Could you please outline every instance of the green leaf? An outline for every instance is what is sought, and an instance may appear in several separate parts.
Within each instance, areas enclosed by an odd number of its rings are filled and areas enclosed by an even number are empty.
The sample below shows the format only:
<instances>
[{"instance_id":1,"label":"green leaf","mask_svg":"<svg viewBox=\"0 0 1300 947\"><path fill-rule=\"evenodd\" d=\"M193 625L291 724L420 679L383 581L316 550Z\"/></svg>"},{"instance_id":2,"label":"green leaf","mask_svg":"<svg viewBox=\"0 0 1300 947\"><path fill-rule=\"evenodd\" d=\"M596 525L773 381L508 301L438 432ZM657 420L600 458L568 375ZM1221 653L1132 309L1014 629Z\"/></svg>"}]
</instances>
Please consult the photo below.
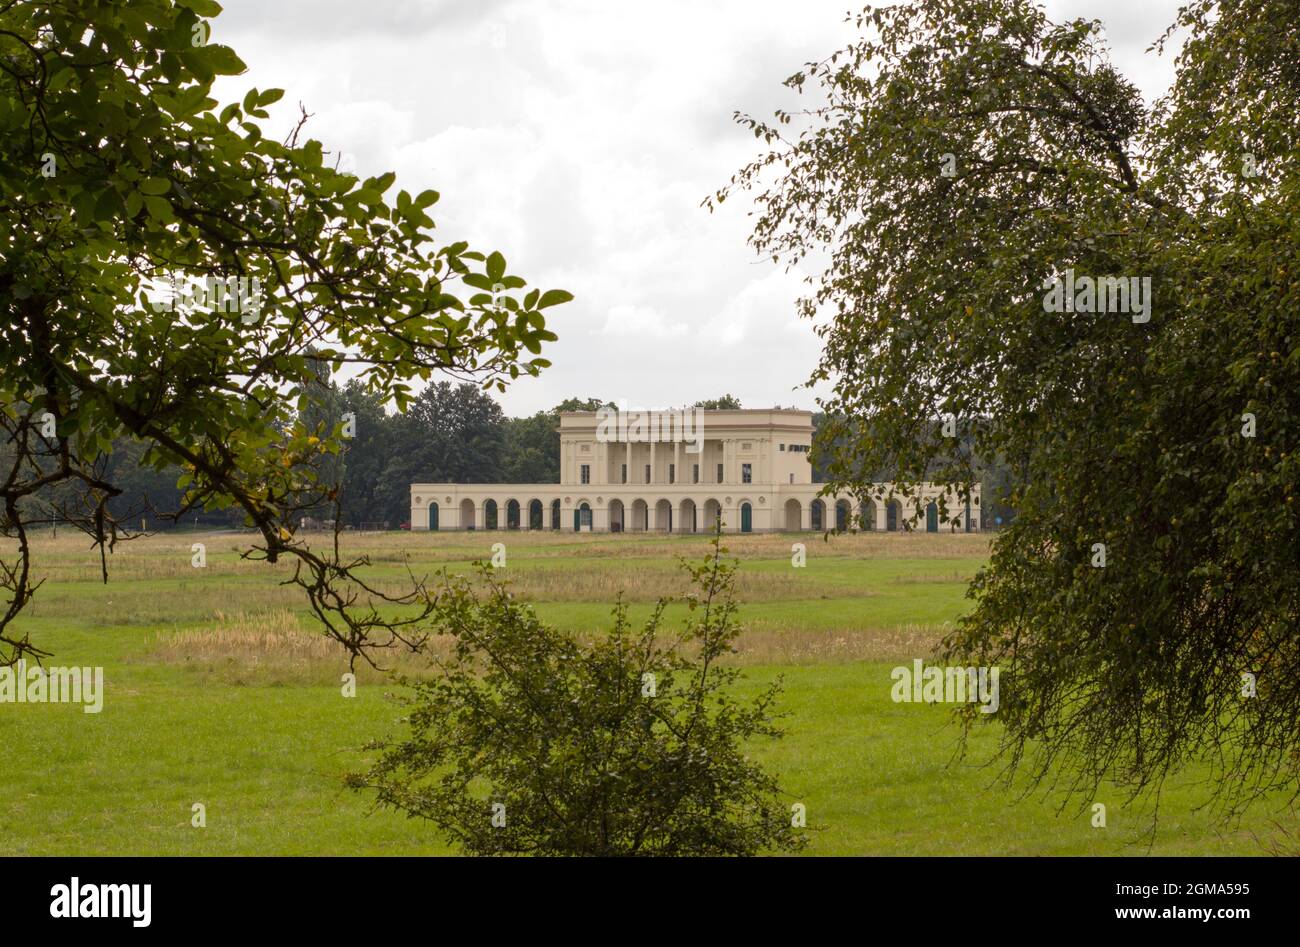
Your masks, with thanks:
<instances>
[{"instance_id":1,"label":"green leaf","mask_svg":"<svg viewBox=\"0 0 1300 947\"><path fill-rule=\"evenodd\" d=\"M247 71L247 66L233 50L228 47L217 44L210 44L202 48L207 63L216 75L238 75Z\"/></svg>"},{"instance_id":2,"label":"green leaf","mask_svg":"<svg viewBox=\"0 0 1300 947\"><path fill-rule=\"evenodd\" d=\"M218 16L223 10L222 6L215 0L180 0L178 5L186 7L194 11L198 16L206 18L212 18Z\"/></svg>"},{"instance_id":3,"label":"green leaf","mask_svg":"<svg viewBox=\"0 0 1300 947\"><path fill-rule=\"evenodd\" d=\"M170 203L162 197L146 196L143 200L149 215L152 219L164 223L171 223L174 219L174 214Z\"/></svg>"},{"instance_id":4,"label":"green leaf","mask_svg":"<svg viewBox=\"0 0 1300 947\"><path fill-rule=\"evenodd\" d=\"M574 298L572 294L566 291L555 289L544 292L536 306L537 309L543 309L551 306L569 302Z\"/></svg>"}]
</instances>

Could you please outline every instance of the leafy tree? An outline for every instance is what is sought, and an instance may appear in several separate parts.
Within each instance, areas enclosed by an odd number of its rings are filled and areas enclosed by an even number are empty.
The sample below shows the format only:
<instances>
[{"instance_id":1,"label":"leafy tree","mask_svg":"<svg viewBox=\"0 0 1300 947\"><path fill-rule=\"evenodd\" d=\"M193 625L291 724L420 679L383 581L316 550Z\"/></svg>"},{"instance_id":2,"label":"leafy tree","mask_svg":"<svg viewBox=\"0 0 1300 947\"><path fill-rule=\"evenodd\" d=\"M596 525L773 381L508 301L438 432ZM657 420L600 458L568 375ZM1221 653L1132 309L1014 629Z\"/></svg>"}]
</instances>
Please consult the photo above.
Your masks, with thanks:
<instances>
[{"instance_id":1,"label":"leafy tree","mask_svg":"<svg viewBox=\"0 0 1300 947\"><path fill-rule=\"evenodd\" d=\"M778 737L773 708L779 681L750 703L741 703L732 692L740 671L718 663L734 650L736 605L732 597L735 568L715 534L712 552L697 566L683 562L697 589L684 599L691 613L683 629L661 645L666 601L661 601L640 631L631 629L624 604L615 606L611 631L587 646L545 625L483 566L486 588L481 597L466 577L450 578L440 596L437 629L454 641L452 655L438 663L430 680L410 682L409 738L374 743L381 753L371 770L348 777L353 788L373 790L379 804L431 821L467 853L563 855L747 855L766 850L798 850L806 841L774 778L744 754L747 743L758 736Z\"/></svg>"},{"instance_id":2,"label":"leafy tree","mask_svg":"<svg viewBox=\"0 0 1300 947\"><path fill-rule=\"evenodd\" d=\"M604 408L612 408L616 405L612 402L594 398L581 399L574 396L563 401L552 410L557 417L560 413L573 412L594 412Z\"/></svg>"},{"instance_id":3,"label":"leafy tree","mask_svg":"<svg viewBox=\"0 0 1300 947\"><path fill-rule=\"evenodd\" d=\"M356 527L366 523L385 521L383 498L387 496L385 474L392 458L399 456L407 445L400 438L401 417L387 414L381 395L367 390L363 384L354 379L348 381L342 389L342 412L354 427L345 449L345 473L340 501L342 516L347 524ZM409 509L396 523L403 522L409 515Z\"/></svg>"},{"instance_id":4,"label":"leafy tree","mask_svg":"<svg viewBox=\"0 0 1300 947\"><path fill-rule=\"evenodd\" d=\"M414 433L422 441L414 446L437 482L500 482L504 442L504 415L499 405L478 387L466 383L456 386L443 382L426 388L409 414Z\"/></svg>"},{"instance_id":5,"label":"leafy tree","mask_svg":"<svg viewBox=\"0 0 1300 947\"><path fill-rule=\"evenodd\" d=\"M705 399L696 402L693 407L700 408L706 410L737 410L741 409L741 403L739 399L729 394L726 394L719 398L713 399Z\"/></svg>"},{"instance_id":6,"label":"leafy tree","mask_svg":"<svg viewBox=\"0 0 1300 947\"><path fill-rule=\"evenodd\" d=\"M297 415L297 428L319 438L327 437L343 422L344 400L337 386L332 380L329 364L319 358L313 350L309 350L309 364L313 376L306 384ZM299 463L310 468L306 472L312 482L314 488L295 499L295 505L312 516L331 518L339 507L339 494L346 472L345 452L328 452L306 458Z\"/></svg>"},{"instance_id":7,"label":"leafy tree","mask_svg":"<svg viewBox=\"0 0 1300 947\"><path fill-rule=\"evenodd\" d=\"M560 478L560 444L558 434L561 413L570 412L593 412L607 407L612 408L614 403L594 398L568 398L548 411L539 412L528 418L506 420L506 435L505 460L503 481L514 483L558 483Z\"/></svg>"},{"instance_id":8,"label":"leafy tree","mask_svg":"<svg viewBox=\"0 0 1300 947\"><path fill-rule=\"evenodd\" d=\"M0 327L6 356L0 364L0 425L13 450L0 479L0 530L16 544L0 573L7 600L0 615L0 662L41 652L13 623L32 596L29 500L47 503L106 550L124 535L108 505L122 488L108 476L106 458L121 436L146 444L142 462L160 471L180 464L183 495L179 511L236 509L259 536L249 557L296 560L296 576L327 631L357 653L402 641L407 625L380 617L385 598L341 563L293 537L298 500L315 490L312 461L341 447L338 427L322 437L295 420L315 376L310 352L336 370L353 363L365 388L404 410L416 386L438 372L502 389L521 374L534 375L549 363L537 353L555 335L546 329L543 310L571 297L561 290L527 292L500 253L475 252L465 242L435 243L429 213L439 194L396 192L393 173L362 179L333 169L320 142L305 138L302 118L283 143L267 139L259 124L283 92L251 89L241 101L223 106L210 96L213 80L246 69L233 50L211 41L214 0L57 1L0 4ZM418 587L401 600L429 606ZM59 491L75 485L75 500Z\"/></svg>"},{"instance_id":9,"label":"leafy tree","mask_svg":"<svg viewBox=\"0 0 1300 947\"><path fill-rule=\"evenodd\" d=\"M559 483L560 475L559 439L557 432L559 420L556 411L540 411L528 418L509 419L505 420L505 436L503 481L511 483Z\"/></svg>"},{"instance_id":10,"label":"leafy tree","mask_svg":"<svg viewBox=\"0 0 1300 947\"><path fill-rule=\"evenodd\" d=\"M421 392L405 417L395 419L385 467L376 491L378 519L398 524L410 517L410 484L414 482L500 482L504 443L504 417L498 404L476 385L437 382Z\"/></svg>"},{"instance_id":11,"label":"leafy tree","mask_svg":"<svg viewBox=\"0 0 1300 947\"><path fill-rule=\"evenodd\" d=\"M1296 790L1300 750L1300 345L1296 273L1300 271L1300 65L1295 2L1192 0L1173 27L1187 35L1172 89L1151 108L1113 67L1096 21L1053 22L1026 0L919 0L858 15L862 39L786 80L793 89L819 86L825 98L802 116L781 112L770 122L738 116L768 149L734 178L732 188L753 189L760 207L751 243L764 255L790 262L824 251L829 262L802 307L823 313L824 360L812 379L832 385L822 439L833 446L828 477L841 488L862 487L861 471L889 468L897 479L970 484L983 458L1005 464L1016 514L973 586L974 610L945 645L949 660L1002 666L1001 711L1009 766L1056 779L1088 798L1111 775L1140 793L1192 758L1209 759L1219 800L1234 807L1278 786ZM1058 311L1051 290L1070 275L1151 280L1146 313L1111 292L1103 312L1076 283L1072 311ZM972 423L971 451L953 450L937 435L945 414ZM1257 694L1244 696L1243 673L1256 675Z\"/></svg>"}]
</instances>

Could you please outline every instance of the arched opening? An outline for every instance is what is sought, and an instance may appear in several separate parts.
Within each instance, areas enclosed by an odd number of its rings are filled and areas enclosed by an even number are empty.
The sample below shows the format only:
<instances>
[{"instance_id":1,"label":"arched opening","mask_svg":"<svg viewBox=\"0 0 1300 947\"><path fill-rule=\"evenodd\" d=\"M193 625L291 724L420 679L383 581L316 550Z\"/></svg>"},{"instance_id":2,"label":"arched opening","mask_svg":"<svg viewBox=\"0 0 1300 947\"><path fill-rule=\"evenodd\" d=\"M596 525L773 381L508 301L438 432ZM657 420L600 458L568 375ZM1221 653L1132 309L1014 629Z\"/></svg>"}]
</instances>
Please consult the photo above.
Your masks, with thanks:
<instances>
[{"instance_id":1,"label":"arched opening","mask_svg":"<svg viewBox=\"0 0 1300 947\"><path fill-rule=\"evenodd\" d=\"M666 532L671 532L673 527L673 512L671 503L666 499L662 499L656 504L655 511L655 527L657 531Z\"/></svg>"},{"instance_id":2,"label":"arched opening","mask_svg":"<svg viewBox=\"0 0 1300 947\"><path fill-rule=\"evenodd\" d=\"M630 513L630 523L628 528L633 531L646 531L648 527L648 506L645 500L637 499L632 502Z\"/></svg>"},{"instance_id":3,"label":"arched opening","mask_svg":"<svg viewBox=\"0 0 1300 947\"><path fill-rule=\"evenodd\" d=\"M590 532L592 525L592 513L590 505L584 501L574 510L574 532Z\"/></svg>"},{"instance_id":4,"label":"arched opening","mask_svg":"<svg viewBox=\"0 0 1300 947\"><path fill-rule=\"evenodd\" d=\"M812 530L817 531L821 531L825 529L826 515L826 509L824 501L819 498L812 502L810 511L811 525Z\"/></svg>"},{"instance_id":5,"label":"arched opening","mask_svg":"<svg viewBox=\"0 0 1300 947\"><path fill-rule=\"evenodd\" d=\"M624 503L621 500L615 499L610 501L609 510L609 527L611 532L626 532L625 513Z\"/></svg>"},{"instance_id":6,"label":"arched opening","mask_svg":"<svg viewBox=\"0 0 1300 947\"><path fill-rule=\"evenodd\" d=\"M859 512L859 527L863 530L870 531L875 529L876 517L876 507L873 501L868 500L861 504Z\"/></svg>"},{"instance_id":7,"label":"arched opening","mask_svg":"<svg viewBox=\"0 0 1300 947\"><path fill-rule=\"evenodd\" d=\"M938 531L939 516L938 507L935 501L931 500L926 507L926 531L930 533L934 533Z\"/></svg>"},{"instance_id":8,"label":"arched opening","mask_svg":"<svg viewBox=\"0 0 1300 947\"><path fill-rule=\"evenodd\" d=\"M544 507L541 499L532 499L528 505L528 521L530 530L540 530L544 528Z\"/></svg>"},{"instance_id":9,"label":"arched opening","mask_svg":"<svg viewBox=\"0 0 1300 947\"><path fill-rule=\"evenodd\" d=\"M428 509L428 529L436 532L439 528L439 507L437 502L430 502Z\"/></svg>"},{"instance_id":10,"label":"arched opening","mask_svg":"<svg viewBox=\"0 0 1300 947\"><path fill-rule=\"evenodd\" d=\"M521 508L520 504L517 500L511 499L506 503L506 529L519 530L521 523Z\"/></svg>"},{"instance_id":11,"label":"arched opening","mask_svg":"<svg viewBox=\"0 0 1300 947\"><path fill-rule=\"evenodd\" d=\"M715 499L707 499L704 504L703 526L705 531L712 532L716 530L721 519L721 507L720 502Z\"/></svg>"},{"instance_id":12,"label":"arched opening","mask_svg":"<svg viewBox=\"0 0 1300 947\"><path fill-rule=\"evenodd\" d=\"M680 523L679 531L687 533L695 533L697 530L697 511L695 502L691 499L684 499L681 504L679 517Z\"/></svg>"},{"instance_id":13,"label":"arched opening","mask_svg":"<svg viewBox=\"0 0 1300 947\"><path fill-rule=\"evenodd\" d=\"M801 530L801 505L797 499L790 498L785 505L785 530L793 532Z\"/></svg>"},{"instance_id":14,"label":"arched opening","mask_svg":"<svg viewBox=\"0 0 1300 947\"><path fill-rule=\"evenodd\" d=\"M483 528L486 530L494 530L498 529L498 506L495 500L490 499L484 502Z\"/></svg>"},{"instance_id":15,"label":"arched opening","mask_svg":"<svg viewBox=\"0 0 1300 947\"><path fill-rule=\"evenodd\" d=\"M901 504L896 500L889 500L886 506L886 527L887 531L898 531L901 517Z\"/></svg>"},{"instance_id":16,"label":"arched opening","mask_svg":"<svg viewBox=\"0 0 1300 947\"><path fill-rule=\"evenodd\" d=\"M848 500L841 499L835 502L835 528L839 531L844 531L848 528L851 512L851 506Z\"/></svg>"},{"instance_id":17,"label":"arched opening","mask_svg":"<svg viewBox=\"0 0 1300 947\"><path fill-rule=\"evenodd\" d=\"M475 507L473 501L469 499L463 499L460 504L460 525L463 530L475 530Z\"/></svg>"},{"instance_id":18,"label":"arched opening","mask_svg":"<svg viewBox=\"0 0 1300 947\"><path fill-rule=\"evenodd\" d=\"M740 511L740 518L741 522L740 529L741 533L748 533L752 532L752 508L750 503L746 502L741 504Z\"/></svg>"}]
</instances>

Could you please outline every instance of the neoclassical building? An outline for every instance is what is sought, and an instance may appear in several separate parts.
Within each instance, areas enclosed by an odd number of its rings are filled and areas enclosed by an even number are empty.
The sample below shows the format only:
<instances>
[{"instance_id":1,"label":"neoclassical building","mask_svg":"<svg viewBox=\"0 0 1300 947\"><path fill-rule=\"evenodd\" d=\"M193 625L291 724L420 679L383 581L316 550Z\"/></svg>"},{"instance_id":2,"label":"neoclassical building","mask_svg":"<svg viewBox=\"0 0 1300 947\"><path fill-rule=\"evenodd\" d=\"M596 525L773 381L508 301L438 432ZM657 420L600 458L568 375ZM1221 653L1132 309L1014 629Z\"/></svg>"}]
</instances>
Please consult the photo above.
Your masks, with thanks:
<instances>
[{"instance_id":1,"label":"neoclassical building","mask_svg":"<svg viewBox=\"0 0 1300 947\"><path fill-rule=\"evenodd\" d=\"M776 408L679 412L575 412L560 415L561 478L559 484L488 484L416 483L411 485L411 528L447 530L490 529L540 529L601 532L612 531L710 532L720 517L726 532L816 531L852 527L871 530L975 531L981 528L979 485L967 504L950 491L941 505L944 489L927 483L912 486L912 497L898 496L892 483L876 484L871 498L822 494L823 484L813 483L809 453L813 432L811 412Z\"/></svg>"}]
</instances>

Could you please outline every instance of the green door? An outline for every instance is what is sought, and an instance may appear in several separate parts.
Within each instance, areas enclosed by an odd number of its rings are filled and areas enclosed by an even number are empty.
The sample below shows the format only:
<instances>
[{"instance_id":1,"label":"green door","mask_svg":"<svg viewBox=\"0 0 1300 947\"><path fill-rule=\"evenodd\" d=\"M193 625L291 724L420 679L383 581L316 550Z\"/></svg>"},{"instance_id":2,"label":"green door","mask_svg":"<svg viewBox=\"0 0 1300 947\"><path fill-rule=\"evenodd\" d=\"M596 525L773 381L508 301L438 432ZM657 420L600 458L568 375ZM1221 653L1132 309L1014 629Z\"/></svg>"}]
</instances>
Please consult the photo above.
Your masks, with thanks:
<instances>
[{"instance_id":1,"label":"green door","mask_svg":"<svg viewBox=\"0 0 1300 947\"><path fill-rule=\"evenodd\" d=\"M435 502L430 504L428 516L429 520L429 529L436 532L439 528L439 511L438 504Z\"/></svg>"},{"instance_id":2,"label":"green door","mask_svg":"<svg viewBox=\"0 0 1300 947\"><path fill-rule=\"evenodd\" d=\"M580 531L580 509L575 508L573 515L573 530L576 532Z\"/></svg>"},{"instance_id":3,"label":"green door","mask_svg":"<svg viewBox=\"0 0 1300 947\"><path fill-rule=\"evenodd\" d=\"M741 511L741 532L748 533L752 531L752 512L750 504L742 504Z\"/></svg>"},{"instance_id":4,"label":"green door","mask_svg":"<svg viewBox=\"0 0 1300 947\"><path fill-rule=\"evenodd\" d=\"M927 532L934 533L938 531L938 514L937 505L932 501L927 505L926 514L926 528Z\"/></svg>"}]
</instances>

